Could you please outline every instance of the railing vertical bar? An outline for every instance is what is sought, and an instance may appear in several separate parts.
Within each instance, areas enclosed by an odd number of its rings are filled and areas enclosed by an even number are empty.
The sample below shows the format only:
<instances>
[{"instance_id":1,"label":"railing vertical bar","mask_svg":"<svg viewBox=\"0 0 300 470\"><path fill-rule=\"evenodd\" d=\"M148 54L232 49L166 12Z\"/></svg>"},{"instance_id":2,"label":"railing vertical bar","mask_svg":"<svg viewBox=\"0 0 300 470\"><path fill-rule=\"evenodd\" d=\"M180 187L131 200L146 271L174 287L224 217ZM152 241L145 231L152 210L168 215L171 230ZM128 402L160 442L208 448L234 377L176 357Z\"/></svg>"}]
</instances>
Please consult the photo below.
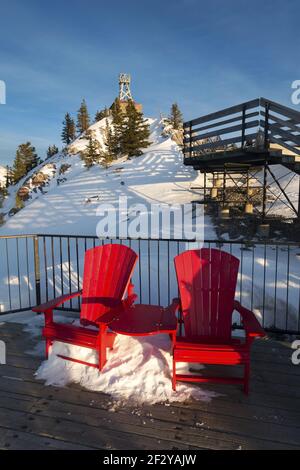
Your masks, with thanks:
<instances>
[{"instance_id":1,"label":"railing vertical bar","mask_svg":"<svg viewBox=\"0 0 300 470\"><path fill-rule=\"evenodd\" d=\"M142 275L141 260L141 241L139 238L138 243L138 254L139 272L139 288L140 298L140 302L143 303L142 285L142 281L141 279Z\"/></svg>"},{"instance_id":2,"label":"railing vertical bar","mask_svg":"<svg viewBox=\"0 0 300 470\"><path fill-rule=\"evenodd\" d=\"M70 252L70 237L67 237L67 246L68 264L68 268L69 286L69 291L71 294L72 290L71 275L71 269ZM70 299L70 307L72 310L72 299Z\"/></svg>"},{"instance_id":3,"label":"railing vertical bar","mask_svg":"<svg viewBox=\"0 0 300 470\"><path fill-rule=\"evenodd\" d=\"M6 249L6 256L7 272L8 290L9 297L9 301L10 309L12 309L11 295L11 291L10 274L9 264L8 247L8 241L6 237L5 241Z\"/></svg>"},{"instance_id":4,"label":"railing vertical bar","mask_svg":"<svg viewBox=\"0 0 300 470\"><path fill-rule=\"evenodd\" d=\"M168 261L167 266L168 273L167 278L167 284L168 300L168 304L169 306L171 302L170 289L170 240L168 240L167 243L167 257Z\"/></svg>"},{"instance_id":5,"label":"railing vertical bar","mask_svg":"<svg viewBox=\"0 0 300 470\"><path fill-rule=\"evenodd\" d=\"M46 297L46 301L50 300L49 299L48 290L48 273L47 256L46 242L46 238L47 237L43 236L43 246L44 258L45 276L45 283Z\"/></svg>"},{"instance_id":6,"label":"railing vertical bar","mask_svg":"<svg viewBox=\"0 0 300 470\"><path fill-rule=\"evenodd\" d=\"M52 235L51 238L51 251L52 269L52 276L53 290L54 298L56 295L56 289L55 272L55 266L54 249L54 239Z\"/></svg>"},{"instance_id":7,"label":"railing vertical bar","mask_svg":"<svg viewBox=\"0 0 300 470\"><path fill-rule=\"evenodd\" d=\"M262 317L262 323L264 326L265 322L265 299L266 281L266 241L264 244L264 254L263 273L263 298Z\"/></svg>"},{"instance_id":8,"label":"railing vertical bar","mask_svg":"<svg viewBox=\"0 0 300 470\"><path fill-rule=\"evenodd\" d=\"M290 266L290 247L288 244L288 252L287 269L287 282L286 299L286 330L288 330L288 323L289 305L289 278L290 272L289 274Z\"/></svg>"},{"instance_id":9,"label":"railing vertical bar","mask_svg":"<svg viewBox=\"0 0 300 470\"><path fill-rule=\"evenodd\" d=\"M276 329L277 319L277 290L278 272L278 247L276 244L276 248L275 265L275 280L274 299L274 326Z\"/></svg>"},{"instance_id":10,"label":"railing vertical bar","mask_svg":"<svg viewBox=\"0 0 300 470\"><path fill-rule=\"evenodd\" d=\"M150 259L151 261L150 252L150 239L148 239L147 248L148 254L147 252L148 258L148 294L149 304L151 304L151 272Z\"/></svg>"},{"instance_id":11,"label":"railing vertical bar","mask_svg":"<svg viewBox=\"0 0 300 470\"><path fill-rule=\"evenodd\" d=\"M252 252L252 263L251 280L251 306L251 310L253 310L254 290L254 275L255 257L255 250L256 246L254 244Z\"/></svg>"},{"instance_id":12,"label":"railing vertical bar","mask_svg":"<svg viewBox=\"0 0 300 470\"><path fill-rule=\"evenodd\" d=\"M242 304L242 298L243 282L243 253L244 251L242 245L241 246L240 250L241 252L241 257L240 270L241 268L240 275L240 301Z\"/></svg>"},{"instance_id":13,"label":"railing vertical bar","mask_svg":"<svg viewBox=\"0 0 300 470\"><path fill-rule=\"evenodd\" d=\"M157 275L158 283L158 305L161 305L160 285L160 243L158 239L157 244L157 250L158 268L158 277Z\"/></svg>"},{"instance_id":14,"label":"railing vertical bar","mask_svg":"<svg viewBox=\"0 0 300 470\"><path fill-rule=\"evenodd\" d=\"M40 275L40 266L39 245L39 238L38 236L34 236L34 263L35 283L36 299L36 303L38 306L41 302L41 296Z\"/></svg>"},{"instance_id":15,"label":"railing vertical bar","mask_svg":"<svg viewBox=\"0 0 300 470\"><path fill-rule=\"evenodd\" d=\"M30 281L29 266L29 262L28 245L28 239L26 236L26 244L25 242L26 250L26 264L27 278L28 294L29 306L32 306L31 302L31 298Z\"/></svg>"},{"instance_id":16,"label":"railing vertical bar","mask_svg":"<svg viewBox=\"0 0 300 470\"><path fill-rule=\"evenodd\" d=\"M76 237L76 260L77 284L77 289L79 292L80 288L80 284L79 269L79 256L78 241L78 237ZM80 297L78 297L78 308L80 308Z\"/></svg>"},{"instance_id":17,"label":"railing vertical bar","mask_svg":"<svg viewBox=\"0 0 300 470\"><path fill-rule=\"evenodd\" d=\"M21 310L22 308L21 291L21 285L20 272L19 247L19 239L17 236L16 241L16 245L17 263L17 268L18 284L19 302L19 306Z\"/></svg>"},{"instance_id":18,"label":"railing vertical bar","mask_svg":"<svg viewBox=\"0 0 300 470\"><path fill-rule=\"evenodd\" d=\"M63 266L62 249L62 238L60 235L59 239L60 251L60 264L61 282L61 295L65 294L64 293L63 273Z\"/></svg>"}]
</instances>

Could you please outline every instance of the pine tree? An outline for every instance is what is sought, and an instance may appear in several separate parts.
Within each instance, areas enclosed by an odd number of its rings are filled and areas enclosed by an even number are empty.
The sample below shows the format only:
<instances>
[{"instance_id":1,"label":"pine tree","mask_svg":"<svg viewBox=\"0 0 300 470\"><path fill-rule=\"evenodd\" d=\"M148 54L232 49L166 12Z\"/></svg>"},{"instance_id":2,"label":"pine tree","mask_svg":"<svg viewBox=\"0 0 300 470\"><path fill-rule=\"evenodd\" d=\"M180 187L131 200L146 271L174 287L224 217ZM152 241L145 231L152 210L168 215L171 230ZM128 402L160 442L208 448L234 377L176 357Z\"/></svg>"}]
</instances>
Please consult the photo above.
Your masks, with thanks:
<instances>
[{"instance_id":1,"label":"pine tree","mask_svg":"<svg viewBox=\"0 0 300 470\"><path fill-rule=\"evenodd\" d=\"M81 103L81 105L77 114L77 129L80 134L85 132L88 128L90 125L90 120L86 103L84 99L83 99Z\"/></svg>"},{"instance_id":2,"label":"pine tree","mask_svg":"<svg viewBox=\"0 0 300 470\"><path fill-rule=\"evenodd\" d=\"M47 159L58 153L59 151L58 147L54 144L55 145L50 145L47 150L46 159Z\"/></svg>"},{"instance_id":3,"label":"pine tree","mask_svg":"<svg viewBox=\"0 0 300 470\"><path fill-rule=\"evenodd\" d=\"M104 164L106 167L112 162L115 157L116 159L115 150L115 141L111 126L110 125L108 119L106 119L106 124L104 136L104 141L105 149L101 154Z\"/></svg>"},{"instance_id":4,"label":"pine tree","mask_svg":"<svg viewBox=\"0 0 300 470\"><path fill-rule=\"evenodd\" d=\"M151 144L148 140L150 134L150 130L146 120L144 119L143 114L136 109L133 101L129 99L126 109L125 117L125 121L122 127L121 138L121 147L122 153L129 157L141 155L142 153L141 149L147 147Z\"/></svg>"},{"instance_id":5,"label":"pine tree","mask_svg":"<svg viewBox=\"0 0 300 470\"><path fill-rule=\"evenodd\" d=\"M108 109L106 107L102 110L100 110L96 112L95 118L94 122L98 122L99 121L106 117L108 117L110 113Z\"/></svg>"},{"instance_id":6,"label":"pine tree","mask_svg":"<svg viewBox=\"0 0 300 470\"><path fill-rule=\"evenodd\" d=\"M124 130L126 126L126 114L122 111L119 98L116 98L111 108L112 122L114 130L113 137L113 154L115 158L124 153L122 146L123 140L122 138Z\"/></svg>"},{"instance_id":7,"label":"pine tree","mask_svg":"<svg viewBox=\"0 0 300 470\"><path fill-rule=\"evenodd\" d=\"M8 188L11 183L12 185L13 179L13 172L12 168L7 165L6 167L5 184L5 188Z\"/></svg>"},{"instance_id":8,"label":"pine tree","mask_svg":"<svg viewBox=\"0 0 300 470\"><path fill-rule=\"evenodd\" d=\"M26 142L28 143L20 144L17 149L16 155L13 166L13 179L15 183L17 182L24 176L32 169L36 167L41 161L36 153L36 149L32 146L30 142Z\"/></svg>"},{"instance_id":9,"label":"pine tree","mask_svg":"<svg viewBox=\"0 0 300 470\"><path fill-rule=\"evenodd\" d=\"M88 169L94 165L98 160L99 162L99 145L98 141L93 138L91 134L89 134L88 139L88 144L85 150L81 152L81 157L85 164L85 165Z\"/></svg>"},{"instance_id":10,"label":"pine tree","mask_svg":"<svg viewBox=\"0 0 300 470\"><path fill-rule=\"evenodd\" d=\"M169 121L172 125L175 130L176 128L176 130L181 128L183 123L183 117L181 112L179 108L177 103L173 103L171 107L171 113L170 111Z\"/></svg>"},{"instance_id":11,"label":"pine tree","mask_svg":"<svg viewBox=\"0 0 300 470\"><path fill-rule=\"evenodd\" d=\"M75 138L76 137L75 132L75 124L69 113L66 113L65 118L63 122L63 127L61 137L63 142L67 145L69 145Z\"/></svg>"}]
</instances>

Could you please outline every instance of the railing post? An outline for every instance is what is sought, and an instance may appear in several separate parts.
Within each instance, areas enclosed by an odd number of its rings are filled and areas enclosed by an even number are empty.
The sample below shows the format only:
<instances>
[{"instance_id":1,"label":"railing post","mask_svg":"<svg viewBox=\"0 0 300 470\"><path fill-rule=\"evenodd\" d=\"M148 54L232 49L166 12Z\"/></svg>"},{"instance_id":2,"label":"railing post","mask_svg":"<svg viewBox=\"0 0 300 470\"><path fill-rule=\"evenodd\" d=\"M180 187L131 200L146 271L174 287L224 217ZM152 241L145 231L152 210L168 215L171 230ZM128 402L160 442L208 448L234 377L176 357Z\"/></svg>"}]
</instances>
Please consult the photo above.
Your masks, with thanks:
<instances>
[{"instance_id":1,"label":"railing post","mask_svg":"<svg viewBox=\"0 0 300 470\"><path fill-rule=\"evenodd\" d=\"M242 111L242 133L241 146L242 150L244 148L245 140L245 119L246 107L244 104Z\"/></svg>"},{"instance_id":2,"label":"railing post","mask_svg":"<svg viewBox=\"0 0 300 470\"><path fill-rule=\"evenodd\" d=\"M190 120L189 129L189 157L192 157L192 124Z\"/></svg>"},{"instance_id":3,"label":"railing post","mask_svg":"<svg viewBox=\"0 0 300 470\"><path fill-rule=\"evenodd\" d=\"M270 107L269 103L265 103L265 117L264 136L264 146L265 150L268 150L269 146L269 105Z\"/></svg>"},{"instance_id":4,"label":"railing post","mask_svg":"<svg viewBox=\"0 0 300 470\"><path fill-rule=\"evenodd\" d=\"M36 303L38 306L41 302L41 297L40 276L40 268L39 247L39 238L36 234L33 239L34 249L34 265L35 281L36 299Z\"/></svg>"},{"instance_id":5,"label":"railing post","mask_svg":"<svg viewBox=\"0 0 300 470\"><path fill-rule=\"evenodd\" d=\"M185 126L183 129L183 156L185 160L186 154L186 144L185 140L187 135L186 130Z\"/></svg>"}]
</instances>

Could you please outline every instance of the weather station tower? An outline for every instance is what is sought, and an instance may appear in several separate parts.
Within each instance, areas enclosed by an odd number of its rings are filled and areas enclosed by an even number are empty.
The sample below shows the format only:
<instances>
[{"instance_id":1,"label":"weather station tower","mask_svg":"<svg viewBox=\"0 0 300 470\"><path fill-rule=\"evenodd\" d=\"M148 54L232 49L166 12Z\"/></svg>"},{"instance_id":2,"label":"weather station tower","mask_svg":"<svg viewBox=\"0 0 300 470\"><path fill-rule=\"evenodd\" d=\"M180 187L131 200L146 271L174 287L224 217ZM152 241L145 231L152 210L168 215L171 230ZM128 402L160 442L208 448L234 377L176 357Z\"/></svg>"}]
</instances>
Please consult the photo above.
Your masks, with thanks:
<instances>
[{"instance_id":1,"label":"weather station tower","mask_svg":"<svg viewBox=\"0 0 300 470\"><path fill-rule=\"evenodd\" d=\"M132 96L130 88L131 78L130 74L120 73L119 76L119 97L120 101L125 101L134 99L132 97Z\"/></svg>"},{"instance_id":2,"label":"weather station tower","mask_svg":"<svg viewBox=\"0 0 300 470\"><path fill-rule=\"evenodd\" d=\"M131 84L131 78L130 74L122 73L120 73L119 76L119 96L118 96L122 110L125 111L129 100L132 100L134 104L136 109L141 112L142 110L142 105L135 102L132 95L130 86Z\"/></svg>"}]
</instances>

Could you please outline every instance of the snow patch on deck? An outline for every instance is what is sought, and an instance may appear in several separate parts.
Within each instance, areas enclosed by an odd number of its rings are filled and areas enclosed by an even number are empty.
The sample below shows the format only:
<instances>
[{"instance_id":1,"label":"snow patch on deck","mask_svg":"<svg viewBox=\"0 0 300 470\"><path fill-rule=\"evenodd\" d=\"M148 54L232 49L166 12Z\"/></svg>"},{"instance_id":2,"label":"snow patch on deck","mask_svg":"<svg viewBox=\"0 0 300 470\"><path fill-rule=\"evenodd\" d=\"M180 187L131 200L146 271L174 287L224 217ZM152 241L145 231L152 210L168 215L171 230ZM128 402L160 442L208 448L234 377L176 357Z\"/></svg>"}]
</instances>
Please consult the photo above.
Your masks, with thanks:
<instances>
[{"instance_id":1,"label":"snow patch on deck","mask_svg":"<svg viewBox=\"0 0 300 470\"><path fill-rule=\"evenodd\" d=\"M37 379L44 380L46 385L65 386L70 383L77 383L87 389L104 393L111 395L113 400L112 407L128 404L135 405L176 402L184 402L191 399L207 402L220 395L212 391L203 389L198 386L177 382L177 392L172 391L171 375L172 367L171 342L168 335L161 334L145 337L131 337L117 334L113 350L108 350L108 360L102 372L95 368L71 362L57 357L58 354L79 359L86 362L97 363L98 355L96 351L86 348L58 342L54 342L48 360L42 362L35 375ZM25 324L24 330L33 335L38 341L36 348L30 353L39 356L44 348L41 332L44 322L43 315L32 314L32 316L26 315L23 319L19 316L14 319L13 314L9 320ZM72 316L67 315L55 314L57 321L79 324ZM189 374L189 363L177 364L177 373ZM204 366L198 365L196 370L201 370ZM193 364L194 371L197 364Z\"/></svg>"}]
</instances>

